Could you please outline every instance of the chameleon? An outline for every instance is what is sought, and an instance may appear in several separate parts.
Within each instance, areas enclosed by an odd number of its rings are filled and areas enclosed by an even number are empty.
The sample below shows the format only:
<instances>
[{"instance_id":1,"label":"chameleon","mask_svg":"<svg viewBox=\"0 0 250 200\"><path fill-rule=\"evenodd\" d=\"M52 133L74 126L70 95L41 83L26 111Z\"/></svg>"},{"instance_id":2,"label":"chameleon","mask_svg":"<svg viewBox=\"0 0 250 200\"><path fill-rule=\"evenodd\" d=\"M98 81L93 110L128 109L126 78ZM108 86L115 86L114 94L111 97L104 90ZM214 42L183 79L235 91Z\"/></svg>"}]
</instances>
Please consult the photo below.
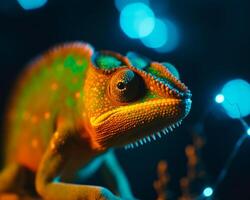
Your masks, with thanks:
<instances>
[{"instance_id":1,"label":"chameleon","mask_svg":"<svg viewBox=\"0 0 250 200\"><path fill-rule=\"evenodd\" d=\"M43 199L54 200L104 200L135 199L132 193L127 179L113 152L113 148L123 147L128 150L161 137L180 125L182 121L188 114L191 108L191 92L180 80L177 70L169 63L162 63L153 61L136 53L130 52L125 56L115 52L106 50L96 51L90 44L83 42L69 42L52 48L30 63L21 74L14 87L9 99L4 120L4 129L3 166L0 175L0 194L17 194L21 197L29 193L33 196L37 196ZM111 176L115 183L111 190L106 187L86 185L81 181L95 173L100 167L104 167Z\"/></svg>"}]
</instances>

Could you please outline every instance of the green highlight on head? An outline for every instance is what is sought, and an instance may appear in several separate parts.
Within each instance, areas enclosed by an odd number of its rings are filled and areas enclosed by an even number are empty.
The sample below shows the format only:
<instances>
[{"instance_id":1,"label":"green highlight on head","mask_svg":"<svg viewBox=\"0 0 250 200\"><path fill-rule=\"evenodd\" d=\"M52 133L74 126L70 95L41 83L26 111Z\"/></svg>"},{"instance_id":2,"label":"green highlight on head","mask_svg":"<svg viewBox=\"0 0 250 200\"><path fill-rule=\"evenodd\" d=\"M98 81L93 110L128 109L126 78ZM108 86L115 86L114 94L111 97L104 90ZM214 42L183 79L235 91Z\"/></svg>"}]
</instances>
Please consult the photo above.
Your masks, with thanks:
<instances>
[{"instance_id":1,"label":"green highlight on head","mask_svg":"<svg viewBox=\"0 0 250 200\"><path fill-rule=\"evenodd\" d=\"M122 62L115 57L110 55L101 54L97 53L94 57L94 62L98 68L106 70L108 70L119 67L120 65L121 67Z\"/></svg>"},{"instance_id":2,"label":"green highlight on head","mask_svg":"<svg viewBox=\"0 0 250 200\"><path fill-rule=\"evenodd\" d=\"M157 76L155 77L160 77L161 76L161 72L154 68L150 67L147 69L147 72L151 74L152 75Z\"/></svg>"}]
</instances>

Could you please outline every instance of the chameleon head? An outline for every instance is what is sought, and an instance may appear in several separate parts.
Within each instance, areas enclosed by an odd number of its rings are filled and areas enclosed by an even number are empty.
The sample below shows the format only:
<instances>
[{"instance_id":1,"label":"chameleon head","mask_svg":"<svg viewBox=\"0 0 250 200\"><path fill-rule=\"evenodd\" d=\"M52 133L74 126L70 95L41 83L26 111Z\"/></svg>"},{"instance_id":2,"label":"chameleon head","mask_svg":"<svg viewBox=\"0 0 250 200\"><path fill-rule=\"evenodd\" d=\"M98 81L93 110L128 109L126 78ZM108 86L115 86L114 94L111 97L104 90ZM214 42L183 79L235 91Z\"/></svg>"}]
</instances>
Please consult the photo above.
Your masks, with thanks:
<instances>
[{"instance_id":1,"label":"chameleon head","mask_svg":"<svg viewBox=\"0 0 250 200\"><path fill-rule=\"evenodd\" d=\"M169 63L164 63L152 62L145 58L134 53L130 53L125 57L113 52L104 51L97 53L93 56L92 66L90 67L86 77L84 89L85 99L85 107L91 130L91 136L94 142L103 148L107 148L117 146L125 146L125 148L131 148L155 139L172 130L179 125L189 112L191 107L191 93L188 89L179 79L178 71Z\"/></svg>"}]
</instances>

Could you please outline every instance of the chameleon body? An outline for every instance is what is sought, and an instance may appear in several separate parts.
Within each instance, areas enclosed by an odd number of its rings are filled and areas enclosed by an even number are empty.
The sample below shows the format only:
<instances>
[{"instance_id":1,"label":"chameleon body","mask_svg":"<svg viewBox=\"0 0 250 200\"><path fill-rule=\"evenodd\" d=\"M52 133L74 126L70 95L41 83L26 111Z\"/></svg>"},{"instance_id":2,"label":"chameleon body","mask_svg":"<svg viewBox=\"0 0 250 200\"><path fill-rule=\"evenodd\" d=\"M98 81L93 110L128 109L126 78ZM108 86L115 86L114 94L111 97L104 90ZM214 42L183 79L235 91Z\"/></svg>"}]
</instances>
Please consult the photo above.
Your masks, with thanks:
<instances>
[{"instance_id":1,"label":"chameleon body","mask_svg":"<svg viewBox=\"0 0 250 200\"><path fill-rule=\"evenodd\" d=\"M123 56L117 53L108 51L95 52L91 46L85 43L76 42L66 44L53 48L31 63L21 75L10 99L5 122L4 167L0 176L0 194L7 193L16 193L21 196L33 189L32 194L40 196L44 199L54 200L117 199L121 198L133 199L128 182L112 151L107 151L114 147L132 148L164 134L180 124L181 120L189 113L191 105L191 94L187 87L179 80L176 73L171 70L171 64L154 62L134 53ZM110 172L115 183L111 191L103 187L75 184L74 180L90 175L102 166Z\"/></svg>"}]
</instances>

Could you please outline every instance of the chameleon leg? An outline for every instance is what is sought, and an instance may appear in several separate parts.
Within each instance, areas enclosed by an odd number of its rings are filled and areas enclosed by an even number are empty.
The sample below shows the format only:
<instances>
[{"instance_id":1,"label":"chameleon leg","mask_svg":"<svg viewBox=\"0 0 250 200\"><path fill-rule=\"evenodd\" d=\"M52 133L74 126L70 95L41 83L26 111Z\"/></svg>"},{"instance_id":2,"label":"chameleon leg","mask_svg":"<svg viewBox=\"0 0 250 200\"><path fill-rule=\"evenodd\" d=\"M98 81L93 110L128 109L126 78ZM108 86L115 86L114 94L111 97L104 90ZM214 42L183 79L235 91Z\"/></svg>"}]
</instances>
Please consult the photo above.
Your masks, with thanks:
<instances>
[{"instance_id":1,"label":"chameleon leg","mask_svg":"<svg viewBox=\"0 0 250 200\"><path fill-rule=\"evenodd\" d=\"M84 147L80 140L79 136L73 136L72 132L66 131L57 131L53 136L51 140L50 144L42 160L37 173L36 180L36 187L37 191L44 199L55 200L113 200L118 200L119 198L114 195L108 190L104 188L100 187L84 185L78 185L60 182L53 181L55 177L57 177L63 169L70 162L71 165L75 165L74 161L78 159L77 155L81 155L81 157L84 153L83 149ZM89 153L86 149L86 155L89 155ZM91 158L86 157L87 161Z\"/></svg>"},{"instance_id":2,"label":"chameleon leg","mask_svg":"<svg viewBox=\"0 0 250 200\"><path fill-rule=\"evenodd\" d=\"M103 173L105 176L105 174L109 176L108 178L112 188L113 188L114 192L119 194L122 198L123 199L129 200L133 200L136 199L133 195L127 178L115 155L113 149L106 154L105 155L104 164L102 168Z\"/></svg>"}]
</instances>

